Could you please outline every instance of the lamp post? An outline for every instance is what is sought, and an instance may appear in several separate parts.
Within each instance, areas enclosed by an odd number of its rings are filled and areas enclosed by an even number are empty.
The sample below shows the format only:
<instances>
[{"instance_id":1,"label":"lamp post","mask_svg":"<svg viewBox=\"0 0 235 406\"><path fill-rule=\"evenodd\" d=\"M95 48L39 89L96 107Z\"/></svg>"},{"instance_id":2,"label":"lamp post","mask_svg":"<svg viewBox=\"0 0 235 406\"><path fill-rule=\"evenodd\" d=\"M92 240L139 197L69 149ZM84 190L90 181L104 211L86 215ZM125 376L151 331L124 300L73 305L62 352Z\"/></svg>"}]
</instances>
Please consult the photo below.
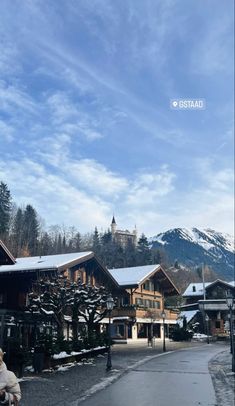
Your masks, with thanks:
<instances>
[{"instance_id":1,"label":"lamp post","mask_svg":"<svg viewBox=\"0 0 235 406\"><path fill-rule=\"evenodd\" d=\"M205 318L206 322L207 336L207 344L209 344L210 343L209 338L209 316L206 314Z\"/></svg>"},{"instance_id":2,"label":"lamp post","mask_svg":"<svg viewBox=\"0 0 235 406\"><path fill-rule=\"evenodd\" d=\"M112 294L109 294L106 302L106 306L108 311L109 316L108 333L108 349L107 360L106 369L107 371L111 370L112 366L111 357L111 313L113 309L114 305L114 301L111 295Z\"/></svg>"},{"instance_id":3,"label":"lamp post","mask_svg":"<svg viewBox=\"0 0 235 406\"><path fill-rule=\"evenodd\" d=\"M166 312L165 314L164 309L161 314L161 316L163 320L163 352L167 351L166 350L165 339L165 326Z\"/></svg>"},{"instance_id":4,"label":"lamp post","mask_svg":"<svg viewBox=\"0 0 235 406\"><path fill-rule=\"evenodd\" d=\"M232 355L232 338L231 340L232 337L230 333L230 352ZM229 312L228 317L229 327L229 331L231 331L230 315L230 314Z\"/></svg>"},{"instance_id":5,"label":"lamp post","mask_svg":"<svg viewBox=\"0 0 235 406\"><path fill-rule=\"evenodd\" d=\"M232 354L232 372L235 372L235 351L234 344L233 325L233 308L234 302L233 295L229 292L227 292L226 298L226 302L229 310L230 318L230 339Z\"/></svg>"}]
</instances>

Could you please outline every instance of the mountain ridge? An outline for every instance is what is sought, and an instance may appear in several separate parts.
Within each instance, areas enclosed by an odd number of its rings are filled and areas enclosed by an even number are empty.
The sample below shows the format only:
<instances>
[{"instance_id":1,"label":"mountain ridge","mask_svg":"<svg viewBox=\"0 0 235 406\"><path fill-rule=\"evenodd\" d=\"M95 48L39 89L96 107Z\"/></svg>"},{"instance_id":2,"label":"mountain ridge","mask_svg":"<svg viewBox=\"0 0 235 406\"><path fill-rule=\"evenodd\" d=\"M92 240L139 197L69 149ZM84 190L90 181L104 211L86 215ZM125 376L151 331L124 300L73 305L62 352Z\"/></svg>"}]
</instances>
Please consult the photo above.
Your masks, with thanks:
<instances>
[{"instance_id":1,"label":"mountain ridge","mask_svg":"<svg viewBox=\"0 0 235 406\"><path fill-rule=\"evenodd\" d=\"M209 228L205 229L194 228L176 228L165 231L167 232L160 233L149 239L149 242L152 248L158 248L165 252L171 263L175 263L177 261L184 266L195 269L203 265L206 265L219 275L220 278L229 281L234 280L234 238L229 234L216 231Z\"/></svg>"}]
</instances>

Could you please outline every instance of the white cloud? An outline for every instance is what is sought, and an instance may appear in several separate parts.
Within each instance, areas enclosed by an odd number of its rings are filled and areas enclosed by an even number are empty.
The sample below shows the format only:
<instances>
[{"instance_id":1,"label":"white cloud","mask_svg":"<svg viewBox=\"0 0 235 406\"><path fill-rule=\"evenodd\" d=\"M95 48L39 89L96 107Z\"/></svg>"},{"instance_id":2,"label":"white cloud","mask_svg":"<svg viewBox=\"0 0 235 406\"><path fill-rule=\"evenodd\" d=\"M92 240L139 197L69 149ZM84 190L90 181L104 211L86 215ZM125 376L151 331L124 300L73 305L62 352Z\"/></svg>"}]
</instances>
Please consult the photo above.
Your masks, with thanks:
<instances>
[{"instance_id":1,"label":"white cloud","mask_svg":"<svg viewBox=\"0 0 235 406\"><path fill-rule=\"evenodd\" d=\"M17 204L25 204L30 203L36 208L38 212L46 221L47 225L54 224L58 224L75 225L83 232L92 230L96 224L105 225L106 220L110 209L109 204L95 196L87 194L86 191L74 186L59 175L53 175L48 172L45 167L28 159L26 159L21 162L12 162L8 165L0 163L0 178L6 181L12 192L13 197Z\"/></svg>"},{"instance_id":2,"label":"white cloud","mask_svg":"<svg viewBox=\"0 0 235 406\"><path fill-rule=\"evenodd\" d=\"M0 80L0 99L1 109L7 112L8 113L10 112L14 113L16 108L21 110L21 111L30 113L31 114L36 114L37 112L37 107L38 107L34 102L32 98L24 91L18 87L13 85L9 85L6 81L2 80Z\"/></svg>"},{"instance_id":3,"label":"white cloud","mask_svg":"<svg viewBox=\"0 0 235 406\"><path fill-rule=\"evenodd\" d=\"M219 179L218 183L212 183L210 178L204 177L204 185L189 191L185 189L178 190L174 182L176 178L174 173L164 166L156 173L144 171L131 180L120 176L110 171L102 165L93 160L83 159L76 161L70 161L66 159L57 164L57 170L54 174L45 166L29 159L15 160L0 163L0 178L7 183L17 204L31 203L45 220L47 225L56 224L74 225L82 232L92 231L96 225L100 229L105 229L109 227L111 217L114 211L118 225L124 228L137 226L139 233L144 232L149 236L173 227L190 227L195 226L204 228L208 227L227 232L233 233L234 202L232 189L220 186L224 182L227 186L231 184L230 172L225 170L214 173L214 178Z\"/></svg>"},{"instance_id":4,"label":"white cloud","mask_svg":"<svg viewBox=\"0 0 235 406\"><path fill-rule=\"evenodd\" d=\"M223 72L224 74L228 73L233 74L233 15L226 12L226 14L222 13L218 16L214 18L206 24L204 31L201 35L201 40L196 39L196 43L192 50L190 67L194 73L205 75L207 76Z\"/></svg>"},{"instance_id":5,"label":"white cloud","mask_svg":"<svg viewBox=\"0 0 235 406\"><path fill-rule=\"evenodd\" d=\"M74 162L64 160L58 168L57 172L53 174L43 165L28 159L20 161L13 160L7 163L0 163L0 177L8 183L17 204L29 203L33 204L48 225L54 223L75 225L83 232L92 230L95 225L105 228L109 227L109 220L115 207L120 208L120 218L127 212L134 210L141 216L141 208L144 203L138 199L144 199L146 211L150 203L151 207L155 200L170 192L173 176L168 172L167 168L163 168L159 174L151 174L145 173L139 176L136 180L130 181L110 171L102 165L92 160L87 159Z\"/></svg>"},{"instance_id":6,"label":"white cloud","mask_svg":"<svg viewBox=\"0 0 235 406\"><path fill-rule=\"evenodd\" d=\"M1 138L5 138L5 140L9 142L13 141L14 137L14 133L15 131L14 127L10 125L2 120L0 120L0 141L1 139Z\"/></svg>"},{"instance_id":7,"label":"white cloud","mask_svg":"<svg viewBox=\"0 0 235 406\"><path fill-rule=\"evenodd\" d=\"M12 75L21 72L21 65L19 61L19 54L14 43L13 45L13 42L9 42L7 39L2 36L1 35L0 44L0 68L1 76L4 77Z\"/></svg>"},{"instance_id":8,"label":"white cloud","mask_svg":"<svg viewBox=\"0 0 235 406\"><path fill-rule=\"evenodd\" d=\"M128 205L132 207L141 209L146 208L147 210L151 210L153 206L157 207L159 200L162 197L167 195L174 190L173 180L175 179L175 174L169 171L167 167L163 166L158 173L152 173L144 172L137 177L132 183L126 200Z\"/></svg>"},{"instance_id":9,"label":"white cloud","mask_svg":"<svg viewBox=\"0 0 235 406\"><path fill-rule=\"evenodd\" d=\"M207 183L207 188L212 191L217 191L221 193L225 192L229 192L233 191L234 187L234 171L230 167L218 168L218 161L214 158L214 160L208 158L204 159L196 159L197 165L197 169L202 179L202 181Z\"/></svg>"},{"instance_id":10,"label":"white cloud","mask_svg":"<svg viewBox=\"0 0 235 406\"><path fill-rule=\"evenodd\" d=\"M65 92L57 92L48 97L47 103L51 111L52 120L54 127L60 131L67 132L72 135L82 135L89 141L93 141L102 138L103 136L99 130L99 121L91 114L84 112L81 107L78 107L77 102L73 101L71 97Z\"/></svg>"},{"instance_id":11,"label":"white cloud","mask_svg":"<svg viewBox=\"0 0 235 406\"><path fill-rule=\"evenodd\" d=\"M75 162L70 160L64 164L66 172L69 176L72 176L74 181L89 190L91 194L102 196L109 196L112 200L116 197L120 196L121 193L127 192L128 188L128 182L125 178L121 177L109 170L103 165L93 160L87 159L82 159Z\"/></svg>"}]
</instances>

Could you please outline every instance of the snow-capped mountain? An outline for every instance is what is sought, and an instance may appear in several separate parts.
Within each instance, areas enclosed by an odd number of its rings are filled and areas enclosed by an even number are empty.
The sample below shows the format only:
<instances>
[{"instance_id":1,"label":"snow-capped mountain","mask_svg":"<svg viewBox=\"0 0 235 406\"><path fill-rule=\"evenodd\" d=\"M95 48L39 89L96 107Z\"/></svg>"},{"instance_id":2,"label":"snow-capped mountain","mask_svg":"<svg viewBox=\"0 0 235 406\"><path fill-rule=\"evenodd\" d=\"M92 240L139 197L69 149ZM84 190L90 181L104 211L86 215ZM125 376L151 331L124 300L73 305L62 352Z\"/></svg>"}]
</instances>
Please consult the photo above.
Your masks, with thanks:
<instances>
[{"instance_id":1,"label":"snow-capped mountain","mask_svg":"<svg viewBox=\"0 0 235 406\"><path fill-rule=\"evenodd\" d=\"M230 281L234 279L234 252L234 239L231 235L215 231L210 229L202 230L195 228L190 229L182 228L175 228L159 234L149 239L150 244L154 247L159 248L166 252L169 259L173 264L177 259L180 264L194 268L203 264L210 267L222 278Z\"/></svg>"}]
</instances>

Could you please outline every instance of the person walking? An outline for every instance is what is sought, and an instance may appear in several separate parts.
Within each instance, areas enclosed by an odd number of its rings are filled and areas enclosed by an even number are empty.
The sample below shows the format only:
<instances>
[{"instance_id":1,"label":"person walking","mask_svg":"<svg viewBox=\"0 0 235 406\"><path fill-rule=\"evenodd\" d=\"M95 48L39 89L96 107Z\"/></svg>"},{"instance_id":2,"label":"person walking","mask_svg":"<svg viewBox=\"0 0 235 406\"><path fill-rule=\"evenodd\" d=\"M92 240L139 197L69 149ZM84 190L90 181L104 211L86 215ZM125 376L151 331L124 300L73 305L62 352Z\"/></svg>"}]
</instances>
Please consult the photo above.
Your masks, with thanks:
<instances>
[{"instance_id":1,"label":"person walking","mask_svg":"<svg viewBox=\"0 0 235 406\"><path fill-rule=\"evenodd\" d=\"M8 370L3 360L3 352L1 348L0 349L0 405L13 405L17 406L18 405L21 398L21 393L20 386L18 382L17 378L14 373Z\"/></svg>"}]
</instances>

